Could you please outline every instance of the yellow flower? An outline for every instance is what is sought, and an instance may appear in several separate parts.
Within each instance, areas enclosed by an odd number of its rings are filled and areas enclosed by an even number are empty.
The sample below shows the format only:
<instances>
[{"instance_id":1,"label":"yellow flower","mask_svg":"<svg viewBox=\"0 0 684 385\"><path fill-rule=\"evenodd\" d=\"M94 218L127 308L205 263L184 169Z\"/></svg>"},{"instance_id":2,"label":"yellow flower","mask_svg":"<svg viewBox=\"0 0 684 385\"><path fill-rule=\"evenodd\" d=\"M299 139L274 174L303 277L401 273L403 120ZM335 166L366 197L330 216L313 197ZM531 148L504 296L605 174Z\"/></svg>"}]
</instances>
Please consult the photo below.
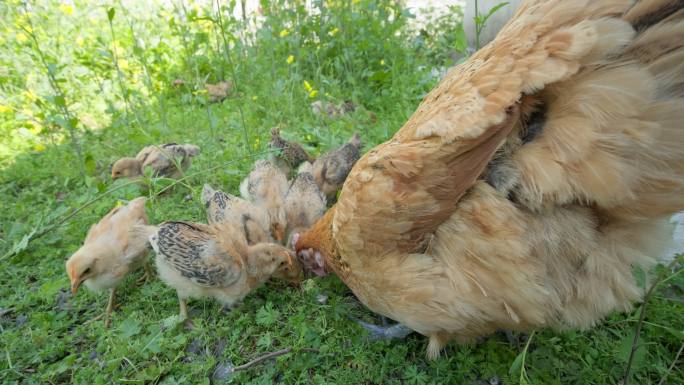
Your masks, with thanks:
<instances>
[{"instance_id":1,"label":"yellow flower","mask_svg":"<svg viewBox=\"0 0 684 385\"><path fill-rule=\"evenodd\" d=\"M257 96L253 96L252 99L254 101L258 100L258 97Z\"/></svg>"},{"instance_id":2,"label":"yellow flower","mask_svg":"<svg viewBox=\"0 0 684 385\"><path fill-rule=\"evenodd\" d=\"M307 92L311 92L313 89L313 88L308 81L305 80L303 84L304 84L304 88L305 88Z\"/></svg>"},{"instance_id":3,"label":"yellow flower","mask_svg":"<svg viewBox=\"0 0 684 385\"><path fill-rule=\"evenodd\" d=\"M60 10L67 15L72 15L74 11L74 9L72 5L65 4L61 4L59 7Z\"/></svg>"},{"instance_id":4,"label":"yellow flower","mask_svg":"<svg viewBox=\"0 0 684 385\"><path fill-rule=\"evenodd\" d=\"M24 91L25 96L29 99L29 100L34 101L38 98L36 94L31 90L28 90Z\"/></svg>"},{"instance_id":5,"label":"yellow flower","mask_svg":"<svg viewBox=\"0 0 684 385\"><path fill-rule=\"evenodd\" d=\"M9 107L4 105L0 105L0 113L3 113L11 111L11 107L10 109Z\"/></svg>"},{"instance_id":6,"label":"yellow flower","mask_svg":"<svg viewBox=\"0 0 684 385\"><path fill-rule=\"evenodd\" d=\"M352 0L352 1L353 4L357 4L361 1L359 0Z\"/></svg>"},{"instance_id":7,"label":"yellow flower","mask_svg":"<svg viewBox=\"0 0 684 385\"><path fill-rule=\"evenodd\" d=\"M288 36L290 33L291 32L287 29L282 29L284 30L280 31L279 36L282 38Z\"/></svg>"},{"instance_id":8,"label":"yellow flower","mask_svg":"<svg viewBox=\"0 0 684 385\"><path fill-rule=\"evenodd\" d=\"M288 64L292 64L293 63L295 59L293 55L289 55L286 60Z\"/></svg>"},{"instance_id":9,"label":"yellow flower","mask_svg":"<svg viewBox=\"0 0 684 385\"><path fill-rule=\"evenodd\" d=\"M118 60L118 65L121 70L125 70L129 68L129 64L127 60L122 58Z\"/></svg>"},{"instance_id":10,"label":"yellow flower","mask_svg":"<svg viewBox=\"0 0 684 385\"><path fill-rule=\"evenodd\" d=\"M125 203L121 200L117 200L117 203L116 201L115 207L117 207L117 208L125 205Z\"/></svg>"},{"instance_id":11,"label":"yellow flower","mask_svg":"<svg viewBox=\"0 0 684 385\"><path fill-rule=\"evenodd\" d=\"M34 124L29 129L29 130L32 134L36 135L42 132L42 126Z\"/></svg>"},{"instance_id":12,"label":"yellow flower","mask_svg":"<svg viewBox=\"0 0 684 385\"><path fill-rule=\"evenodd\" d=\"M311 90L309 94L309 98L315 98L317 96L318 92L317 90Z\"/></svg>"},{"instance_id":13,"label":"yellow flower","mask_svg":"<svg viewBox=\"0 0 684 385\"><path fill-rule=\"evenodd\" d=\"M19 33L16 35L16 39L19 43L23 43L27 41L28 39L28 38L25 34L21 33Z\"/></svg>"},{"instance_id":14,"label":"yellow flower","mask_svg":"<svg viewBox=\"0 0 684 385\"><path fill-rule=\"evenodd\" d=\"M45 151L46 147L42 144L39 143L34 146L34 150L38 152L42 152Z\"/></svg>"},{"instance_id":15,"label":"yellow flower","mask_svg":"<svg viewBox=\"0 0 684 385\"><path fill-rule=\"evenodd\" d=\"M335 28L328 32L328 33L330 36L334 36L339 32L339 28L335 27Z\"/></svg>"},{"instance_id":16,"label":"yellow flower","mask_svg":"<svg viewBox=\"0 0 684 385\"><path fill-rule=\"evenodd\" d=\"M80 47L82 47L84 44L84 38L82 36L78 36L76 39L76 44Z\"/></svg>"},{"instance_id":17,"label":"yellow flower","mask_svg":"<svg viewBox=\"0 0 684 385\"><path fill-rule=\"evenodd\" d=\"M379 65L385 65L385 60L383 59L381 59L379 63L381 64Z\"/></svg>"}]
</instances>

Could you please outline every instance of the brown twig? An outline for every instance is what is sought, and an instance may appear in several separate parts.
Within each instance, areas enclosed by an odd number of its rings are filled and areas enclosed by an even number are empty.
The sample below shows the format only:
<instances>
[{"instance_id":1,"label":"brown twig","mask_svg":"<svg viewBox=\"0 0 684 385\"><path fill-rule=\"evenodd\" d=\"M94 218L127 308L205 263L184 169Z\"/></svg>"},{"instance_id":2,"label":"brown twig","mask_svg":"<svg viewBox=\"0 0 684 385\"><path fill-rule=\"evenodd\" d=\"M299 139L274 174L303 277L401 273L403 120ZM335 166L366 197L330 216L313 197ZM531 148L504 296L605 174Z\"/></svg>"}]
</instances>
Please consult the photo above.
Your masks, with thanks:
<instances>
[{"instance_id":1,"label":"brown twig","mask_svg":"<svg viewBox=\"0 0 684 385\"><path fill-rule=\"evenodd\" d=\"M672 363L669 367L668 370L661 379L658 383L658 385L662 385L665 384L665 381L676 365L681 354L684 349L684 343L683 343L676 354L674 359Z\"/></svg>"},{"instance_id":2,"label":"brown twig","mask_svg":"<svg viewBox=\"0 0 684 385\"><path fill-rule=\"evenodd\" d=\"M233 372L241 370L245 370L262 362L266 360L287 354L293 351L292 346L287 348L272 352L266 354L250 361L245 364L237 366L232 369ZM313 352L318 353L319 351L318 349L308 348L303 348L298 350L298 352Z\"/></svg>"}]
</instances>

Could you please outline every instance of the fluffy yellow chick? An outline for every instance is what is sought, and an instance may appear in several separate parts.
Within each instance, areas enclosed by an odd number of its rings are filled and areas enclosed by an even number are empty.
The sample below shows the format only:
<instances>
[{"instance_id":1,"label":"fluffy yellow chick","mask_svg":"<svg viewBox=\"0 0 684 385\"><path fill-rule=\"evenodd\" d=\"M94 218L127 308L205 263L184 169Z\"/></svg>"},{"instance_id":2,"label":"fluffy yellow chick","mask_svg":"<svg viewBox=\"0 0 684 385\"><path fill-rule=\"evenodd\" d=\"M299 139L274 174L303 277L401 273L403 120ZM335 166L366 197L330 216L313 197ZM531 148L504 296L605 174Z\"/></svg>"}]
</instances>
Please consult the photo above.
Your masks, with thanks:
<instances>
[{"instance_id":1,"label":"fluffy yellow chick","mask_svg":"<svg viewBox=\"0 0 684 385\"><path fill-rule=\"evenodd\" d=\"M285 209L287 221L288 246L292 246L292 234L301 232L311 227L318 219L322 217L326 210L326 197L317 185L311 172L312 166L310 162L305 162L300 166L298 175L291 182L285 197Z\"/></svg>"},{"instance_id":2,"label":"fluffy yellow chick","mask_svg":"<svg viewBox=\"0 0 684 385\"><path fill-rule=\"evenodd\" d=\"M215 84L211 84L207 83L206 87L208 98L210 102L218 102L222 101L227 98L228 95L231 91L233 87L232 82L222 81Z\"/></svg>"},{"instance_id":3,"label":"fluffy yellow chick","mask_svg":"<svg viewBox=\"0 0 684 385\"><path fill-rule=\"evenodd\" d=\"M143 170L148 167L152 169L154 176L162 176L174 178L178 178L182 176L182 172L188 169L191 164L191 158L198 155L201 149L198 146L190 144L184 144L168 143L168 144L148 146L144 148L133 158L128 157L122 158L115 162L112 168L112 179L127 178L135 178L143 175Z\"/></svg>"},{"instance_id":4,"label":"fluffy yellow chick","mask_svg":"<svg viewBox=\"0 0 684 385\"><path fill-rule=\"evenodd\" d=\"M179 300L181 317L188 318L186 299L191 298L213 297L227 307L234 307L251 291L265 282L275 273L293 266L293 252L280 245L269 243L261 243L254 245L247 245L239 230L229 221L209 225L187 222L166 222L160 225L157 231L148 238L156 253L156 264L160 278L168 285L176 289Z\"/></svg>"},{"instance_id":5,"label":"fluffy yellow chick","mask_svg":"<svg viewBox=\"0 0 684 385\"><path fill-rule=\"evenodd\" d=\"M71 290L74 295L82 284L94 291L109 290L110 295L105 314L105 326L109 325L109 316L112 310L114 302L115 289L125 277L142 263L149 249L149 245L146 238L138 235L134 230L136 226L148 224L148 220L144 208L146 198L140 197L130 201L127 205L116 207L90 229L82 247L71 256L66 263L66 269L71 282Z\"/></svg>"},{"instance_id":6,"label":"fluffy yellow chick","mask_svg":"<svg viewBox=\"0 0 684 385\"><path fill-rule=\"evenodd\" d=\"M201 196L203 204L205 205L207 218L209 225L224 221L231 221L238 225L243 229L243 233L248 244L253 244L265 242L272 242L273 239L270 234L270 224L267 211L262 207L239 197L225 193L219 190L215 190L209 185L205 183Z\"/></svg>"},{"instance_id":7,"label":"fluffy yellow chick","mask_svg":"<svg viewBox=\"0 0 684 385\"><path fill-rule=\"evenodd\" d=\"M242 182L240 186L240 190L242 197L251 201L265 208L268 213L272 235L277 241L283 243L285 236L285 232L287 224L284 206L284 198L288 188L287 176L276 166L272 163L266 160L258 160L250 174Z\"/></svg>"},{"instance_id":8,"label":"fluffy yellow chick","mask_svg":"<svg viewBox=\"0 0 684 385\"><path fill-rule=\"evenodd\" d=\"M227 221L231 222L236 228L241 230L241 234L249 246L261 243L272 243L274 240L270 233L270 224L267 211L261 206L236 196L214 189L206 183L202 193L202 200L205 205L209 225ZM303 278L303 268L297 259L292 261L293 266L278 270L273 277L293 283L298 283Z\"/></svg>"}]
</instances>

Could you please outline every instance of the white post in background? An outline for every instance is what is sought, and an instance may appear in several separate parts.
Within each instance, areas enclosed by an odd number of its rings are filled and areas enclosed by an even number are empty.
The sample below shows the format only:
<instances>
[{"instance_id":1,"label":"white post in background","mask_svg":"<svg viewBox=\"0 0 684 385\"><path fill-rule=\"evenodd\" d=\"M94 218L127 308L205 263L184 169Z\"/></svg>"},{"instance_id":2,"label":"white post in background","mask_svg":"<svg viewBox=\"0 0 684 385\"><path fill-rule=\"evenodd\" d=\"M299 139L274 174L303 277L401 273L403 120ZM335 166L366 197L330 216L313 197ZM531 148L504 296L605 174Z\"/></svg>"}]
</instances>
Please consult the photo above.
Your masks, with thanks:
<instances>
[{"instance_id":1,"label":"white post in background","mask_svg":"<svg viewBox=\"0 0 684 385\"><path fill-rule=\"evenodd\" d=\"M464 30L468 39L469 48L475 49L476 45L475 10L477 1L477 10L479 15L486 15L494 7L504 2L509 3L496 11L487 21L480 35L480 47L482 47L492 40L507 21L511 18L522 1L523 0L466 0L464 16Z\"/></svg>"}]
</instances>

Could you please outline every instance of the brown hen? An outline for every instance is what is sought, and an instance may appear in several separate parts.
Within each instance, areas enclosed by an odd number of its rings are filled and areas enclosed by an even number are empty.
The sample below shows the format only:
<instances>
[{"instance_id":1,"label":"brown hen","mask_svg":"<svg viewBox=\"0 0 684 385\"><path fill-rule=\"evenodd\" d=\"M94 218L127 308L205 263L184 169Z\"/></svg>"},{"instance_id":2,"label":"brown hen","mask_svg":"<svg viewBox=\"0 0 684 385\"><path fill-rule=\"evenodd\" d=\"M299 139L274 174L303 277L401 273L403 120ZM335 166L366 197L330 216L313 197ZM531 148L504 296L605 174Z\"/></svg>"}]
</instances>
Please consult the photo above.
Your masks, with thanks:
<instances>
[{"instance_id":1,"label":"brown hen","mask_svg":"<svg viewBox=\"0 0 684 385\"><path fill-rule=\"evenodd\" d=\"M337 204L309 231L302 233L296 245L303 262L319 272L334 271L370 309L394 319L429 338L428 356L435 357L449 340L467 342L500 329L527 331L545 326L558 329L591 327L612 311L627 311L644 293L631 272L634 267L649 269L668 246L668 218L684 206L684 2L672 0L643 0L636 3L626 0L526 0L495 40L460 65L452 69L393 138L369 151L354 167L346 181Z\"/></svg>"}]
</instances>

